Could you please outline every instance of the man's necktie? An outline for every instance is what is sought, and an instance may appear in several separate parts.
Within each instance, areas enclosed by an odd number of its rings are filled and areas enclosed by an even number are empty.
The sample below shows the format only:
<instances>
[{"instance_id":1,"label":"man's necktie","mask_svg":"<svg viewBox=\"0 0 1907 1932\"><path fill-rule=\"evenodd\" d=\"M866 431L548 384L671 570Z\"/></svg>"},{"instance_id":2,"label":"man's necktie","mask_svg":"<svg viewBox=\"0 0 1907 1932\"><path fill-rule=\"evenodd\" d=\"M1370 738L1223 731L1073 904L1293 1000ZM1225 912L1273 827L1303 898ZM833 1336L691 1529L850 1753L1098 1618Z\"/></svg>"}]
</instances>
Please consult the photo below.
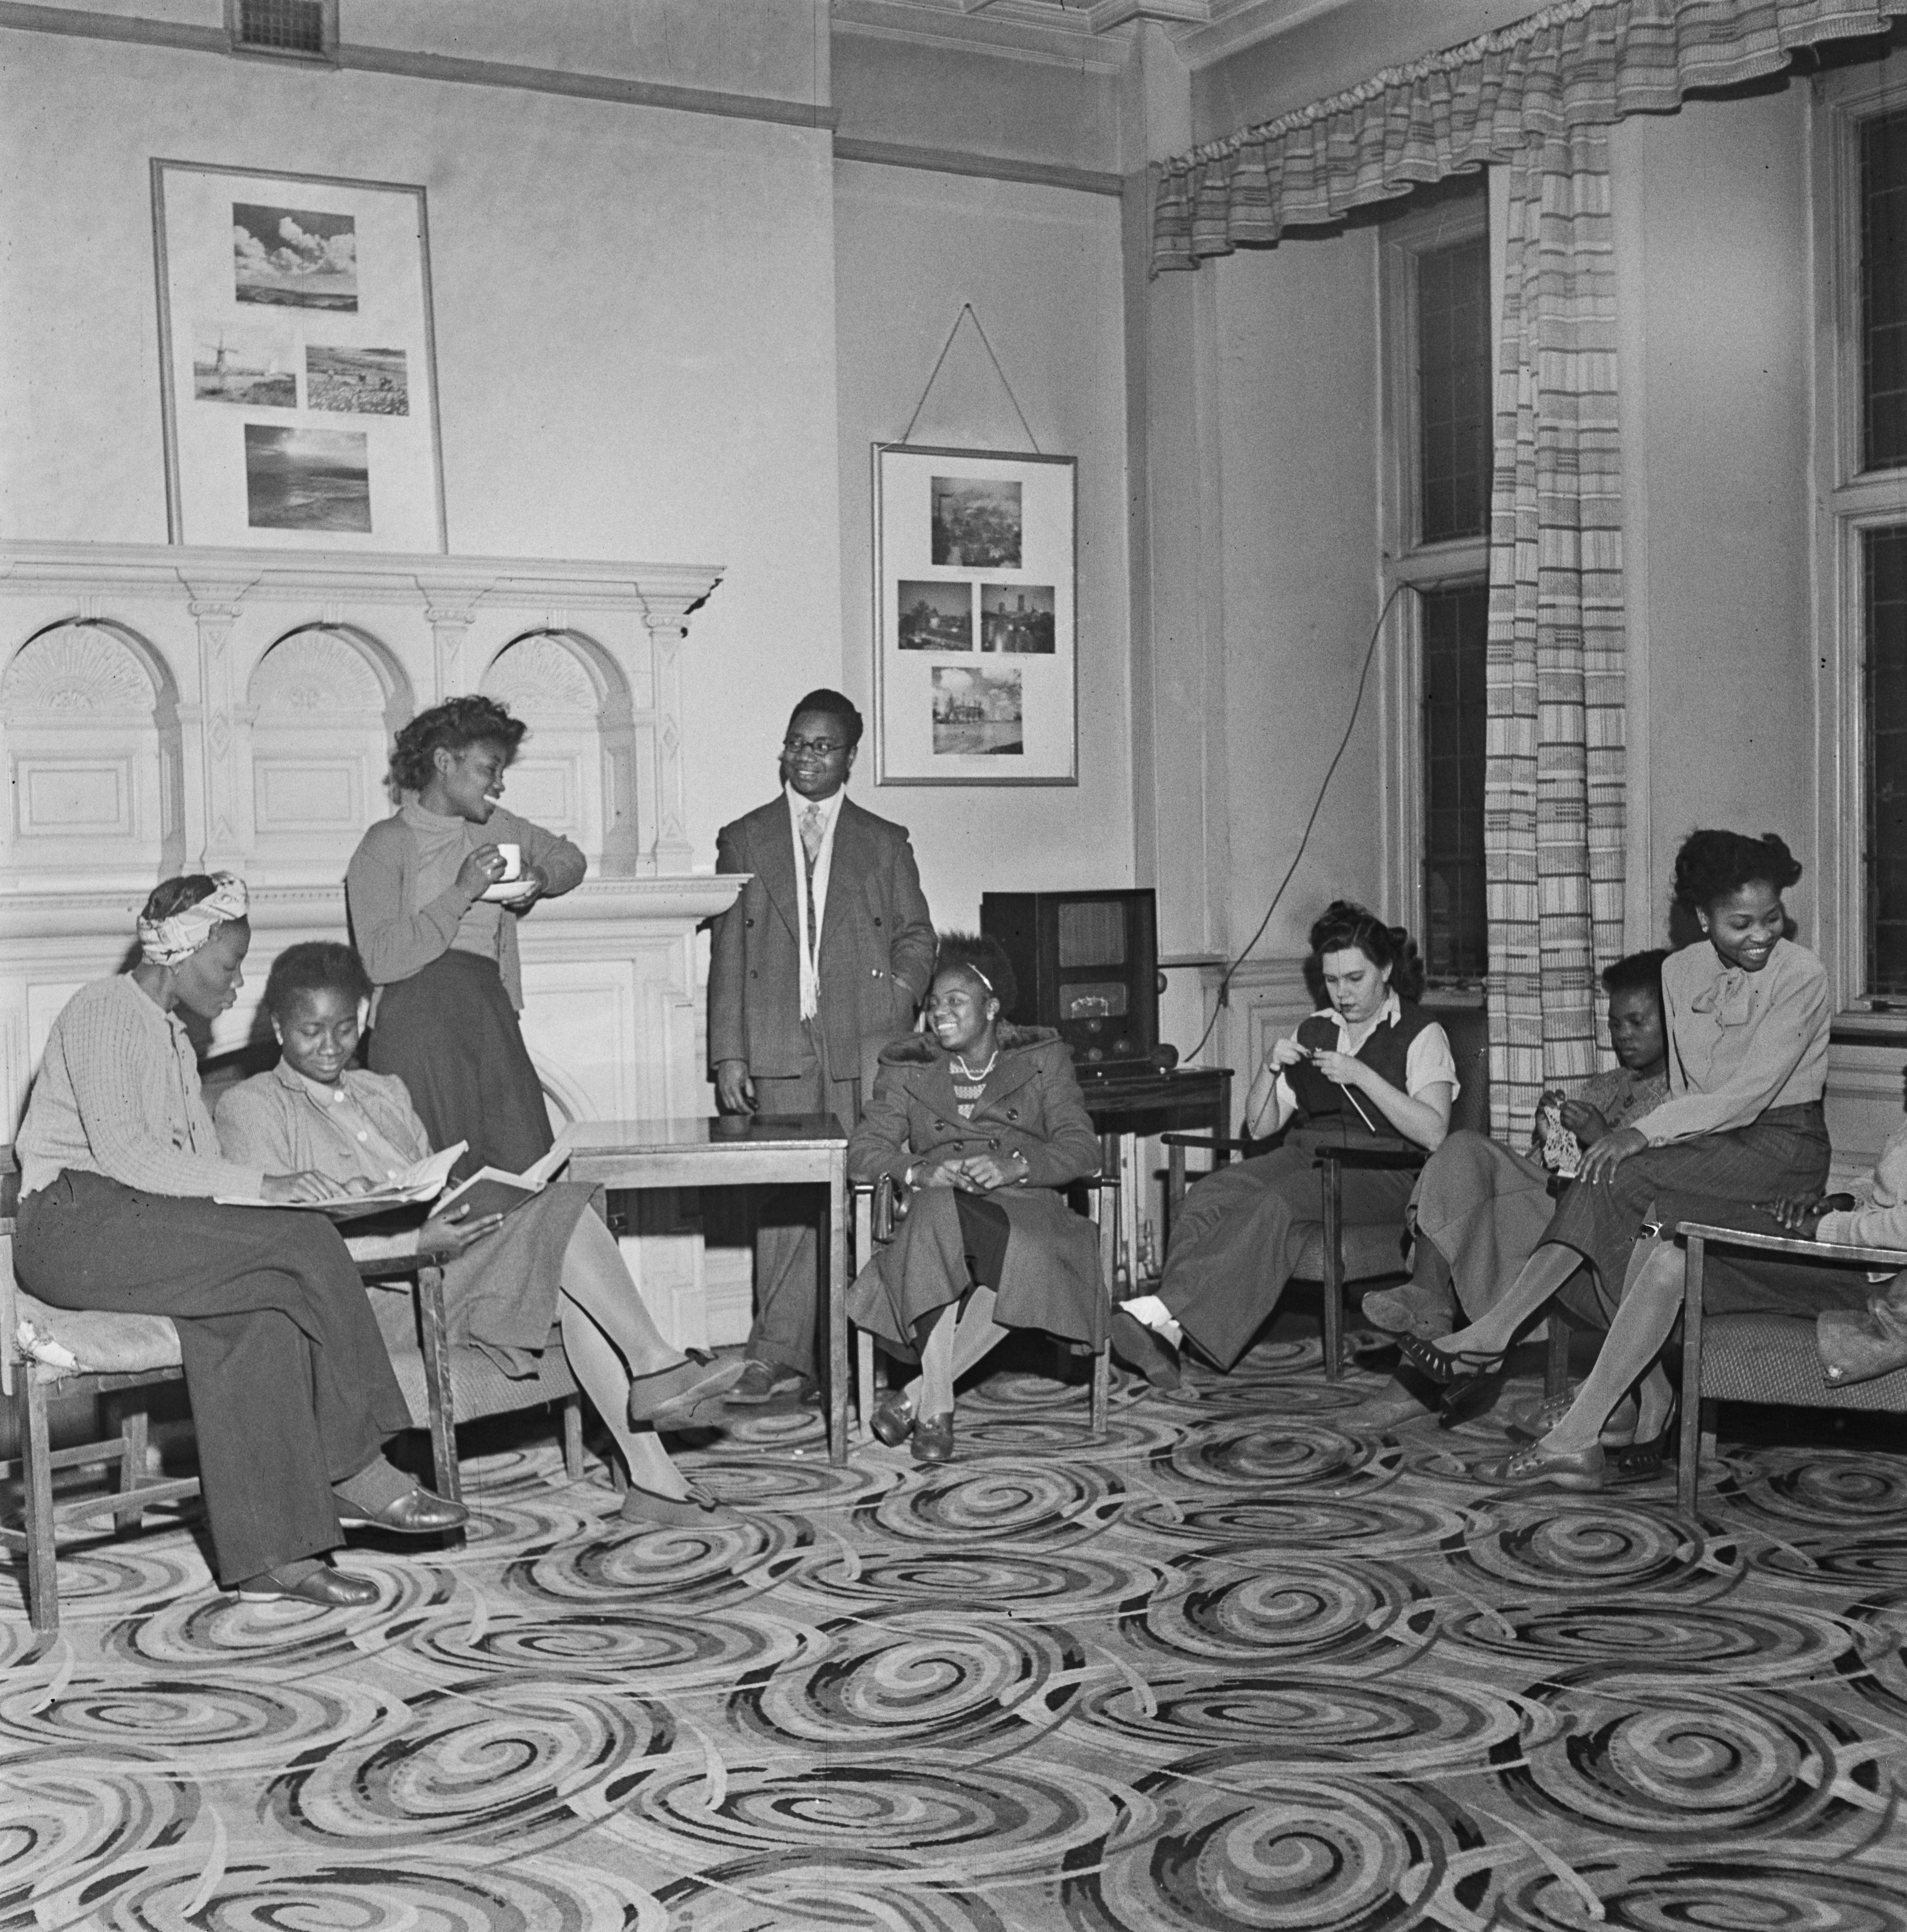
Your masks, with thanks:
<instances>
[{"instance_id":1,"label":"man's necktie","mask_svg":"<svg viewBox=\"0 0 1907 1932\"><path fill-rule=\"evenodd\" d=\"M817 924L814 893L814 873L824 836L822 809L818 805L811 803L805 808L799 821L799 832L805 860L805 888L808 934L811 956L818 956Z\"/></svg>"}]
</instances>

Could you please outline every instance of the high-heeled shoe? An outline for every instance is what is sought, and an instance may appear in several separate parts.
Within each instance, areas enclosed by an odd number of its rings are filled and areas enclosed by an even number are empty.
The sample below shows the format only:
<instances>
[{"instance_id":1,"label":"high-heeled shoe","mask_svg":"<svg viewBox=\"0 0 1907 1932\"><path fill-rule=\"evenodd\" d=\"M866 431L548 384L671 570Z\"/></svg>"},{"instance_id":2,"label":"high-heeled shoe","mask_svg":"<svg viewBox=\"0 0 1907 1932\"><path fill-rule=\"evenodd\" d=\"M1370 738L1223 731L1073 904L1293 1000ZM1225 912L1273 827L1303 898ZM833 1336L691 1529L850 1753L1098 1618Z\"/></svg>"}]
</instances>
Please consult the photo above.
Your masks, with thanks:
<instances>
[{"instance_id":1,"label":"high-heeled shoe","mask_svg":"<svg viewBox=\"0 0 1907 1932\"><path fill-rule=\"evenodd\" d=\"M890 1447L898 1447L908 1440L916 1426L913 1407L901 1390L891 1388L882 1390L877 1397L869 1420L870 1430L881 1442Z\"/></svg>"},{"instance_id":2,"label":"high-heeled shoe","mask_svg":"<svg viewBox=\"0 0 1907 1932\"><path fill-rule=\"evenodd\" d=\"M954 1413L950 1411L937 1416L916 1420L912 1430L912 1456L916 1462L934 1465L944 1464L952 1460L954 1448Z\"/></svg>"},{"instance_id":3,"label":"high-heeled shoe","mask_svg":"<svg viewBox=\"0 0 1907 1932\"><path fill-rule=\"evenodd\" d=\"M700 1486L691 1483L681 1498L667 1497L632 1484L623 1493L619 1514L621 1521L651 1527L696 1527L713 1528L738 1525L742 1520L736 1512Z\"/></svg>"},{"instance_id":4,"label":"high-heeled shoe","mask_svg":"<svg viewBox=\"0 0 1907 1932\"><path fill-rule=\"evenodd\" d=\"M1444 1387L1474 1382L1501 1372L1506 1358L1506 1351L1444 1350L1432 1341L1407 1333L1396 1335L1396 1345L1401 1356L1429 1381Z\"/></svg>"},{"instance_id":5,"label":"high-heeled shoe","mask_svg":"<svg viewBox=\"0 0 1907 1932\"><path fill-rule=\"evenodd\" d=\"M1663 1475L1670 1464L1676 1460L1678 1410L1672 1401L1662 1427L1654 1438L1636 1440L1613 1450L1608 1458L1608 1480L1615 1484L1636 1484L1654 1480Z\"/></svg>"}]
</instances>

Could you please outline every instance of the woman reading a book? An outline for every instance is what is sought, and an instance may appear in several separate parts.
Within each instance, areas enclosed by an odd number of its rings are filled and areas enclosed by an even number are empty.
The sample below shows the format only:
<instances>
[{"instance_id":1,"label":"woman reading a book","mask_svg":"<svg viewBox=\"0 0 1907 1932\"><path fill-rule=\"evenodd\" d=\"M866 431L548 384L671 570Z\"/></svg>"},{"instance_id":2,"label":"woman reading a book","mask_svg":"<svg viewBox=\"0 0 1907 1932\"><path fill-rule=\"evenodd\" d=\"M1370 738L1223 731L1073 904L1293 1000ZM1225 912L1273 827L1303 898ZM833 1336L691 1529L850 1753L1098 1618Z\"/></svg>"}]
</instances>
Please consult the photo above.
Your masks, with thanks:
<instances>
[{"instance_id":1,"label":"woman reading a book","mask_svg":"<svg viewBox=\"0 0 1907 1932\"><path fill-rule=\"evenodd\" d=\"M434 1214L403 1240L405 1249L442 1262L450 1342L478 1347L508 1376L528 1376L556 1323L573 1372L613 1436L631 1474L622 1512L625 1520L651 1525L706 1524L726 1518L714 1498L681 1476L655 1431L703 1426L719 1418L721 1396L744 1366L684 1355L658 1334L605 1223L592 1210L592 1188L559 1182L531 1190L478 1180L472 1196L491 1195L505 1211ZM227 1159L268 1166L287 1162L351 1192L382 1186L432 1152L430 1136L401 1079L352 1066L373 986L356 952L336 942L310 942L289 947L272 965L262 1002L281 1050L278 1065L232 1089L219 1105L216 1128Z\"/></svg>"},{"instance_id":2,"label":"woman reading a book","mask_svg":"<svg viewBox=\"0 0 1907 1932\"><path fill-rule=\"evenodd\" d=\"M574 844L500 808L505 776L527 728L493 700L475 694L453 698L422 712L397 734L390 773L403 800L397 812L368 830L348 866L346 894L353 935L376 990L368 1064L373 1071L401 1079L435 1146L468 1144L456 1172L460 1178L487 1165L512 1173L529 1168L553 1142L543 1092L518 1026L523 994L516 927L539 898L569 892L583 879L586 861Z\"/></svg>"},{"instance_id":3,"label":"woman reading a book","mask_svg":"<svg viewBox=\"0 0 1907 1932\"><path fill-rule=\"evenodd\" d=\"M233 1158L220 1154L180 1010L211 1019L235 1004L250 934L244 882L224 874L173 878L154 889L137 923L141 958L130 971L82 987L54 1022L17 1144L22 1191L13 1256L27 1292L57 1308L169 1318L175 1329L196 1430L202 1487L220 1582L246 1599L287 1598L328 1607L374 1604L377 1586L325 1564L347 1526L432 1534L460 1525L467 1511L415 1484L384 1460L381 1445L410 1422L383 1342L338 1231L321 1214L265 1205L318 1202L340 1192L338 1182L303 1162Z\"/></svg>"},{"instance_id":4,"label":"woman reading a book","mask_svg":"<svg viewBox=\"0 0 1907 1932\"><path fill-rule=\"evenodd\" d=\"M1322 1225L1322 1189L1313 1150L1323 1143L1436 1148L1445 1140L1459 1079L1444 1028L1417 1006L1424 970L1410 935L1357 904L1339 900L1329 907L1309 932L1310 952L1329 1002L1271 1047L1246 1098L1245 1133L1255 1138L1291 1128L1278 1150L1220 1169L1192 1188L1172 1235L1159 1294L1129 1300L1114 1318L1113 1347L1159 1386L1176 1384L1181 1334L1222 1369L1230 1369L1273 1312L1306 1244ZM1348 1169L1342 1174L1342 1212L1346 1225L1401 1220L1416 1176L1408 1169Z\"/></svg>"}]
</instances>

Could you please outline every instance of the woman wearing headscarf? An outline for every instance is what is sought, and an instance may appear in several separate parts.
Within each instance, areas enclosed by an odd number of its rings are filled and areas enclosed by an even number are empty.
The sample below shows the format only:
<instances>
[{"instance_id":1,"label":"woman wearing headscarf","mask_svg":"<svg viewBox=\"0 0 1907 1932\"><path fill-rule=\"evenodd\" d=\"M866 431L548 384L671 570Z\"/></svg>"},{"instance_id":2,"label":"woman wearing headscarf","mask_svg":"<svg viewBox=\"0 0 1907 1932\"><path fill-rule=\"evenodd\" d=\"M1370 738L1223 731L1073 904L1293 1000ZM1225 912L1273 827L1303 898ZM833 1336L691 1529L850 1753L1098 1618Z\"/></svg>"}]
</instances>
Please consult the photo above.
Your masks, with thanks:
<instances>
[{"instance_id":1,"label":"woman wearing headscarf","mask_svg":"<svg viewBox=\"0 0 1907 1932\"><path fill-rule=\"evenodd\" d=\"M223 1158L201 1095L194 1052L178 1010L211 1019L235 1002L250 936L244 882L226 873L169 879L153 892L137 924L142 958L130 972L82 987L55 1021L16 1146L22 1173L14 1262L23 1286L58 1308L164 1316L175 1324L199 1448L201 1486L220 1582L246 1599L289 1598L330 1607L374 1602L376 1586L328 1567L323 1558L356 1524L407 1534L436 1534L465 1521L465 1509L417 1485L384 1460L383 1441L409 1426L408 1412L355 1268L336 1228L322 1214L235 1204L312 1203L343 1192L312 1171L274 1172Z\"/></svg>"}]
</instances>

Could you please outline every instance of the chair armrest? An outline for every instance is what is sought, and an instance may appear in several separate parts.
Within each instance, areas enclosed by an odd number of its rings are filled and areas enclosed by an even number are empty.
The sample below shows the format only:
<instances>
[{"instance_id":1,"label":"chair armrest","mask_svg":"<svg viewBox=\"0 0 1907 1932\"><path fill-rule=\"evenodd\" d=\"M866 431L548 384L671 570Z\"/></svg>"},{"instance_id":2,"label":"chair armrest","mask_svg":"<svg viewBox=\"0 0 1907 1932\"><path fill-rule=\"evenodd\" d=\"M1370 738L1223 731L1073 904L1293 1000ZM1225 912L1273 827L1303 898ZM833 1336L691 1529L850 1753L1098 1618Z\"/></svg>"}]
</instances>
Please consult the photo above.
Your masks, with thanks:
<instances>
[{"instance_id":1,"label":"chair armrest","mask_svg":"<svg viewBox=\"0 0 1907 1932\"><path fill-rule=\"evenodd\" d=\"M1159 1136L1163 1145L1213 1150L1246 1150L1258 1143L1245 1137L1222 1136L1204 1133L1169 1132Z\"/></svg>"},{"instance_id":2,"label":"chair armrest","mask_svg":"<svg viewBox=\"0 0 1907 1932\"><path fill-rule=\"evenodd\" d=\"M1790 1256L1813 1262L1859 1264L1896 1270L1907 1268L1907 1250L1830 1244L1795 1237L1780 1237L1699 1222L1678 1222L1674 1232L1679 1236L1699 1238L1709 1246L1742 1248L1762 1252Z\"/></svg>"},{"instance_id":3,"label":"chair armrest","mask_svg":"<svg viewBox=\"0 0 1907 1932\"><path fill-rule=\"evenodd\" d=\"M1429 1157L1426 1150L1419 1149L1387 1148L1349 1145L1322 1146L1315 1150L1315 1166L1333 1166L1356 1169L1410 1169L1421 1166Z\"/></svg>"}]
</instances>

